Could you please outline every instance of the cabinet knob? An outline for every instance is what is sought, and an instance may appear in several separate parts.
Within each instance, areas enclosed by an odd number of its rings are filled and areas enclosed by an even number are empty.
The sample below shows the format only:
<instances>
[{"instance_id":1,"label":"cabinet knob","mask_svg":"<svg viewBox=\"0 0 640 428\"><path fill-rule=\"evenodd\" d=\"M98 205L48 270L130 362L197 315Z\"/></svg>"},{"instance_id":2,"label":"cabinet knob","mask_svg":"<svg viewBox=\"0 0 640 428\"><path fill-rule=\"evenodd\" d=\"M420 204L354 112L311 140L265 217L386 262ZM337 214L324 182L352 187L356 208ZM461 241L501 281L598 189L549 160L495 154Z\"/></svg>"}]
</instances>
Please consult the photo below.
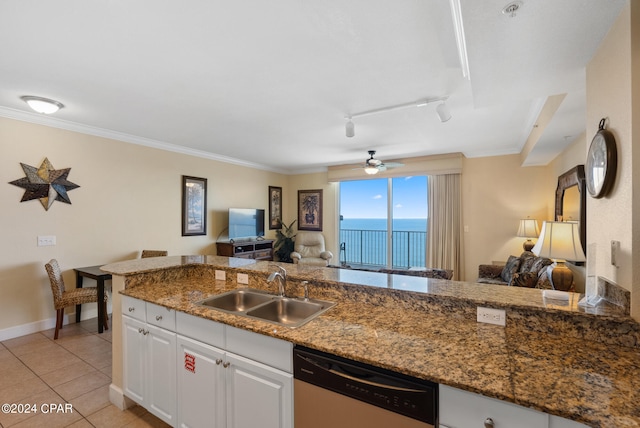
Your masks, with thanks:
<instances>
[{"instance_id":1,"label":"cabinet knob","mask_svg":"<svg viewBox=\"0 0 640 428\"><path fill-rule=\"evenodd\" d=\"M487 428L493 428L495 426L492 418L486 418L484 422L484 427Z\"/></svg>"},{"instance_id":2,"label":"cabinet knob","mask_svg":"<svg viewBox=\"0 0 640 428\"><path fill-rule=\"evenodd\" d=\"M139 333L143 333L144 329L143 328L139 328L138 331Z\"/></svg>"},{"instance_id":3,"label":"cabinet knob","mask_svg":"<svg viewBox=\"0 0 640 428\"><path fill-rule=\"evenodd\" d=\"M129 312L133 312L135 309L135 307L129 307L128 310Z\"/></svg>"},{"instance_id":4,"label":"cabinet knob","mask_svg":"<svg viewBox=\"0 0 640 428\"><path fill-rule=\"evenodd\" d=\"M156 321L160 321L162 320L162 316L161 315L157 315L156 317Z\"/></svg>"},{"instance_id":5,"label":"cabinet knob","mask_svg":"<svg viewBox=\"0 0 640 428\"><path fill-rule=\"evenodd\" d=\"M222 363L222 359L216 359L216 365L220 365Z\"/></svg>"},{"instance_id":6,"label":"cabinet knob","mask_svg":"<svg viewBox=\"0 0 640 428\"><path fill-rule=\"evenodd\" d=\"M148 330L144 330L144 328L142 334L143 332L143 335L147 336L145 335L149 334L149 331Z\"/></svg>"},{"instance_id":7,"label":"cabinet knob","mask_svg":"<svg viewBox=\"0 0 640 428\"><path fill-rule=\"evenodd\" d=\"M224 368L228 368L230 365L230 363L228 362L224 362L223 365Z\"/></svg>"}]
</instances>

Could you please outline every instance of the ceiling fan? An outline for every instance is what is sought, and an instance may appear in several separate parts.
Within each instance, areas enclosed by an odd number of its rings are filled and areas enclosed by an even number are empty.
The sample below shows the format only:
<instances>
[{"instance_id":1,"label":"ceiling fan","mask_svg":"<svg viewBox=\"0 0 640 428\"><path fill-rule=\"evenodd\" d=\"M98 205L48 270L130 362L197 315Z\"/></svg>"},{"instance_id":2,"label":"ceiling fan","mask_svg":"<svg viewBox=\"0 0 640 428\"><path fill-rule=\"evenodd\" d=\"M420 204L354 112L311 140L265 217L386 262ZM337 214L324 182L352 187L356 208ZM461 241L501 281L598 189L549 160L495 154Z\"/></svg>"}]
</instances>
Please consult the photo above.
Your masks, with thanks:
<instances>
[{"instance_id":1,"label":"ceiling fan","mask_svg":"<svg viewBox=\"0 0 640 428\"><path fill-rule=\"evenodd\" d=\"M369 150L368 153L370 156L370 158L366 159L363 168L365 173L372 175L377 174L378 172L393 168L404 166L404 164L391 162L385 163L378 159L375 159L374 156L377 152L374 150ZM361 169L360 167L355 169Z\"/></svg>"}]
</instances>

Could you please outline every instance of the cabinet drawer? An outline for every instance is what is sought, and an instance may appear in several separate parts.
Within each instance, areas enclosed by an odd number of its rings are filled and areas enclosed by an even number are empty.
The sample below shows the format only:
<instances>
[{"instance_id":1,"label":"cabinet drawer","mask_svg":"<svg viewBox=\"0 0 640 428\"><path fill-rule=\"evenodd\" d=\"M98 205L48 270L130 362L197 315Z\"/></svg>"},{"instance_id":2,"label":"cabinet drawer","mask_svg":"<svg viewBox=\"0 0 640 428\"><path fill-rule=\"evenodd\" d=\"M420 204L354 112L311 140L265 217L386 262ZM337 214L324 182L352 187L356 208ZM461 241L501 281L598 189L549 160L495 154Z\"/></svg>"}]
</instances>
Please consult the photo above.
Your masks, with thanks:
<instances>
[{"instance_id":1,"label":"cabinet drawer","mask_svg":"<svg viewBox=\"0 0 640 428\"><path fill-rule=\"evenodd\" d=\"M484 422L488 417L493 420L496 427L541 428L548 428L548 415L544 413L513 404L444 385L439 385L439 401L441 426L454 427L484 427Z\"/></svg>"},{"instance_id":2,"label":"cabinet drawer","mask_svg":"<svg viewBox=\"0 0 640 428\"><path fill-rule=\"evenodd\" d=\"M271 250L259 250L261 251L257 251L254 253L256 259L261 258L267 258L271 257Z\"/></svg>"},{"instance_id":3,"label":"cabinet drawer","mask_svg":"<svg viewBox=\"0 0 640 428\"><path fill-rule=\"evenodd\" d=\"M225 348L225 325L220 323L203 318L190 315L179 311L176 315L176 330L180 335L185 336L209 345L221 348Z\"/></svg>"},{"instance_id":4,"label":"cabinet drawer","mask_svg":"<svg viewBox=\"0 0 640 428\"><path fill-rule=\"evenodd\" d=\"M251 332L233 327L227 326L226 335L226 349L231 352L260 362L289 373L293 372L292 360L293 348L292 343L260 334Z\"/></svg>"},{"instance_id":5,"label":"cabinet drawer","mask_svg":"<svg viewBox=\"0 0 640 428\"><path fill-rule=\"evenodd\" d=\"M150 303L146 303L146 319L147 323L163 328L167 330L175 332L176 328L176 314L175 310L172 310L162 306Z\"/></svg>"},{"instance_id":6,"label":"cabinet drawer","mask_svg":"<svg viewBox=\"0 0 640 428\"><path fill-rule=\"evenodd\" d=\"M121 311L123 315L126 315L141 321L146 321L146 316L145 303L144 301L127 296L121 296Z\"/></svg>"}]
</instances>

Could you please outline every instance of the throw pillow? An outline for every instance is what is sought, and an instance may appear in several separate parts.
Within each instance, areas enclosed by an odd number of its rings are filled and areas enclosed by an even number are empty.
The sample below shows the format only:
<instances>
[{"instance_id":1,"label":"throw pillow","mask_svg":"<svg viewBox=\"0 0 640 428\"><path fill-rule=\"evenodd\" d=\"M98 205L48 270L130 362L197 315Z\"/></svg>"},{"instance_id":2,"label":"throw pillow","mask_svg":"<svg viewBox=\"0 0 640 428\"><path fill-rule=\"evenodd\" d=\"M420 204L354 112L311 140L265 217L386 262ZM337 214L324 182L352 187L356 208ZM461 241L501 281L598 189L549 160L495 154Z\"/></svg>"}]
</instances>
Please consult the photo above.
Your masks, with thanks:
<instances>
[{"instance_id":1,"label":"throw pillow","mask_svg":"<svg viewBox=\"0 0 640 428\"><path fill-rule=\"evenodd\" d=\"M510 283L514 273L516 273L521 263L521 258L514 256L510 256L505 266L502 271L501 276L502 280L508 284Z\"/></svg>"},{"instance_id":2,"label":"throw pillow","mask_svg":"<svg viewBox=\"0 0 640 428\"><path fill-rule=\"evenodd\" d=\"M537 273L533 272L518 272L513 275L512 280L508 285L513 286L531 288L535 287L538 279Z\"/></svg>"},{"instance_id":3,"label":"throw pillow","mask_svg":"<svg viewBox=\"0 0 640 428\"><path fill-rule=\"evenodd\" d=\"M541 270L545 267L552 264L553 262L551 259L543 257L535 257L535 258L530 267L529 271L531 272L540 273Z\"/></svg>"},{"instance_id":4,"label":"throw pillow","mask_svg":"<svg viewBox=\"0 0 640 428\"><path fill-rule=\"evenodd\" d=\"M538 279L536 284L536 288L543 289L554 289L549 279L548 272L548 268L546 267L542 269L541 269L538 274Z\"/></svg>"},{"instance_id":5,"label":"throw pillow","mask_svg":"<svg viewBox=\"0 0 640 428\"><path fill-rule=\"evenodd\" d=\"M532 254L534 253L527 252L523 252L521 256L520 255L521 260L521 264L519 268L518 272L529 272L537 257Z\"/></svg>"}]
</instances>

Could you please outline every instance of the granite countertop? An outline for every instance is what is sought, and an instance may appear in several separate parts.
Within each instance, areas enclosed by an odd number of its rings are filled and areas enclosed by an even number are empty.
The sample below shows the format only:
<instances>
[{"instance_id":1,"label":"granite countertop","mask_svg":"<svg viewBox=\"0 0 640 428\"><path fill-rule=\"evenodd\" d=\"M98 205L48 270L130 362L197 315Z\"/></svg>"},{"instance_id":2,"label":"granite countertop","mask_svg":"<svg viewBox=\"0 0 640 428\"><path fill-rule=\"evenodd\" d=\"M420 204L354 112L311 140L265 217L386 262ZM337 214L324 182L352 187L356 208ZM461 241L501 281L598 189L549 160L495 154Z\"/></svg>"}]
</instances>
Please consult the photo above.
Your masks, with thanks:
<instances>
[{"instance_id":1,"label":"granite countertop","mask_svg":"<svg viewBox=\"0 0 640 428\"><path fill-rule=\"evenodd\" d=\"M337 305L306 325L293 329L196 305L196 301L236 288L231 269L250 273L250 288L275 289L264 281L269 268L267 263L241 259L206 256L184 256L133 261L106 265L103 269L115 275L146 277L121 292L126 295L222 323L260 333L410 375L507 401L598 427L639 427L640 421L640 348L589 340L589 332L579 335L558 335L555 327L531 326L531 319L507 312L507 327L478 323L468 309L455 308L450 302L492 303L493 307L522 306L525 312L535 308L608 320L616 318L615 310L594 310L586 314L573 297L567 302L551 302L541 297L540 290L517 289L501 286L480 287L476 284L327 268L305 268L288 265L291 294L300 295L299 279L309 279L311 297L337 301ZM216 281L212 275L184 277L172 276L176 267L191 267L195 265L213 266L227 271L227 281ZM624 329L634 325L626 318L620 317Z\"/></svg>"}]
</instances>

